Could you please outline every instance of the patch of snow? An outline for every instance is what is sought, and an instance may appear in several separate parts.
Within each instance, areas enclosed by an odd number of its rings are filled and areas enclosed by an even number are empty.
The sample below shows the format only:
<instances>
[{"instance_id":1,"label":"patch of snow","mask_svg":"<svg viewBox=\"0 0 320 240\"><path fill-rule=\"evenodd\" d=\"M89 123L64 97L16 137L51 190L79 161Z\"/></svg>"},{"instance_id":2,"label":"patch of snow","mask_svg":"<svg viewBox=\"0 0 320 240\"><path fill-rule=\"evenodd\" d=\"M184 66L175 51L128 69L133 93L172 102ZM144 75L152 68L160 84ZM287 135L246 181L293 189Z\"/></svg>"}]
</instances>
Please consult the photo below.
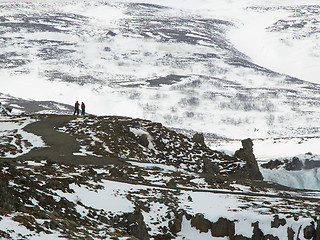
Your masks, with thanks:
<instances>
[{"instance_id":1,"label":"patch of snow","mask_svg":"<svg viewBox=\"0 0 320 240\"><path fill-rule=\"evenodd\" d=\"M128 191L131 187L130 185L123 183L109 181L103 180L103 188L96 191L89 190L83 186L79 186L74 184L69 187L74 190L73 194L68 193L64 193L60 191L56 191L60 196L65 197L69 200L75 202L80 201L87 206L90 206L97 209L102 209L106 211L106 212L110 211L115 213L128 212L133 212L133 207L132 203L123 196L121 194L122 191Z\"/></svg>"},{"instance_id":2,"label":"patch of snow","mask_svg":"<svg viewBox=\"0 0 320 240\"><path fill-rule=\"evenodd\" d=\"M136 136L140 136L144 134L147 135L147 139L149 143L148 146L149 149L151 149L155 150L155 148L152 141L153 141L153 137L146 131L141 129L130 128L130 131L136 135Z\"/></svg>"}]
</instances>

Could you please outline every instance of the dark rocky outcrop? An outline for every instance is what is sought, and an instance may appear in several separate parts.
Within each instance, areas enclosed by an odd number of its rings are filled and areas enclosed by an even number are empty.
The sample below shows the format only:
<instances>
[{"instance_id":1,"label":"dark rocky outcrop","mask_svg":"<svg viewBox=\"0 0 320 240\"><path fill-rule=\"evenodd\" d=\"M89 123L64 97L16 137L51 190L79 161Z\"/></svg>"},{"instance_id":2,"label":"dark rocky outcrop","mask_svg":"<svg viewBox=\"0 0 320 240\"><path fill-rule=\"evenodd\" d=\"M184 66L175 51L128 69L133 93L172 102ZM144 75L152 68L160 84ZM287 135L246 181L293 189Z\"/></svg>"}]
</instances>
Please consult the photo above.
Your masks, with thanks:
<instances>
[{"instance_id":1,"label":"dark rocky outcrop","mask_svg":"<svg viewBox=\"0 0 320 240\"><path fill-rule=\"evenodd\" d=\"M138 137L138 141L142 146L147 147L149 146L149 142L147 134L143 134Z\"/></svg>"},{"instance_id":2,"label":"dark rocky outcrop","mask_svg":"<svg viewBox=\"0 0 320 240\"><path fill-rule=\"evenodd\" d=\"M211 235L214 237L229 237L230 240L232 240L234 239L235 231L235 226L234 222L222 217L220 218L219 218L217 222L211 224Z\"/></svg>"},{"instance_id":3,"label":"dark rocky outcrop","mask_svg":"<svg viewBox=\"0 0 320 240\"><path fill-rule=\"evenodd\" d=\"M253 143L251 139L249 138L241 141L243 147L235 152L234 156L243 160L246 162L246 167L248 172L249 178L257 180L263 180L263 177L260 171L254 154L253 153Z\"/></svg>"},{"instance_id":4,"label":"dark rocky outcrop","mask_svg":"<svg viewBox=\"0 0 320 240\"><path fill-rule=\"evenodd\" d=\"M315 160L307 158L304 160L299 159L299 157L295 156L294 158L288 159L278 160L280 159L270 160L269 162L262 164L261 163L261 167L268 169L276 169L282 167L286 170L289 171L298 171L304 169L308 169L319 168L320 166L320 161ZM307 156L308 155L312 156L311 152L305 155Z\"/></svg>"},{"instance_id":5,"label":"dark rocky outcrop","mask_svg":"<svg viewBox=\"0 0 320 240\"><path fill-rule=\"evenodd\" d=\"M251 139L242 140L242 148L236 152L234 157L213 150L205 146L203 135L192 139L163 127L161 124L143 120L120 117L85 117L69 127L69 134L73 134L83 141L92 152L103 157L108 154L126 154L127 158L176 166L184 171L164 171L158 166L143 167L133 164L115 164L70 166L47 160L39 159L34 166L19 158L14 162L0 162L0 210L3 214L19 212L13 219L30 230L41 232L60 231L67 239L79 239L82 235L89 239L104 234L117 239L116 234L134 239L148 240L152 239L159 240L176 239L185 223L203 233L211 234L213 238L227 238L231 240L275 240L279 239L274 233L278 231L287 231L287 240L294 240L296 235L303 234L305 239L320 239L320 227L316 217L311 218L309 213L316 214L318 210L313 210L315 200L301 206L302 198L297 198L297 205L288 193L266 194L268 185L262 181L247 181L247 179L262 179L253 151L253 144ZM190 193L194 191L207 191L211 194L219 194L232 195L239 203L238 207L229 209L228 215L233 212L246 213L247 208L257 211L262 208L269 208L270 212L278 214L268 216L267 229L256 220L247 220L247 227L251 227L252 231L242 235L236 233L236 224L244 219L235 219L241 215L237 213L230 218L215 215L217 220L207 219L205 213L200 213L178 201L197 202L197 197ZM125 213L114 213L88 206L80 198L75 201L68 200L67 198L54 196L52 192L75 193L71 185L80 186L95 191L105 188L101 183L105 180L133 184L144 185L129 192L121 191L114 193L124 197L133 204L135 211ZM284 205L281 211L275 210L273 200L264 200L264 197L282 199L282 203L291 204L301 210L294 209L298 217L309 217L313 223L302 225L298 232L299 223L293 226L287 223L294 217ZM246 180L244 185L248 190L240 191L236 185L242 178ZM203 189L196 184L198 175L207 182ZM129 129L139 129L149 133L138 136ZM289 163L289 162L273 161L269 167L275 167ZM164 215L162 211L155 215L154 210L160 205L167 211ZM100 140L92 144L91 134L97 134ZM300 159L296 159L289 166L293 168L299 166ZM81 214L76 210L79 206L86 209L87 215ZM151 135L155 150L147 148ZM0 231L0 237L10 239L6 232ZM108 145L110 151L106 151L101 143ZM209 182L214 188L207 190ZM307 164L315 166L311 159ZM269 227L278 229L269 232ZM41 120L48 125L49 120ZM260 203L254 199L263 199ZM90 130L88 136L85 130ZM215 207L214 200L211 204ZM105 231L110 228L110 232Z\"/></svg>"},{"instance_id":6,"label":"dark rocky outcrop","mask_svg":"<svg viewBox=\"0 0 320 240\"><path fill-rule=\"evenodd\" d=\"M169 221L168 228L169 226L169 231L174 234L176 234L181 231L182 226L182 222L184 214L184 212L180 212L175 214L175 218L173 220Z\"/></svg>"},{"instance_id":7,"label":"dark rocky outcrop","mask_svg":"<svg viewBox=\"0 0 320 240\"><path fill-rule=\"evenodd\" d=\"M279 218L279 215L275 215L273 221L271 223L271 228L279 228L280 226L284 226L286 224L286 220L283 218Z\"/></svg>"},{"instance_id":8,"label":"dark rocky outcrop","mask_svg":"<svg viewBox=\"0 0 320 240\"><path fill-rule=\"evenodd\" d=\"M293 157L291 161L290 161L285 165L285 169L289 171L293 171L300 170L303 168L303 163L298 159L300 158L294 157Z\"/></svg>"},{"instance_id":9,"label":"dark rocky outcrop","mask_svg":"<svg viewBox=\"0 0 320 240\"><path fill-rule=\"evenodd\" d=\"M271 160L266 163L262 164L261 163L261 167L272 170L275 169L276 169L283 165L284 163L281 161L277 159L275 160Z\"/></svg>"},{"instance_id":10,"label":"dark rocky outcrop","mask_svg":"<svg viewBox=\"0 0 320 240\"><path fill-rule=\"evenodd\" d=\"M192 140L193 142L198 143L202 145L205 145L204 139L204 135L200 133L197 133L193 135Z\"/></svg>"},{"instance_id":11,"label":"dark rocky outcrop","mask_svg":"<svg viewBox=\"0 0 320 240\"><path fill-rule=\"evenodd\" d=\"M313 224L306 226L303 230L303 234L305 239L315 239L314 236L316 232L316 230L314 224Z\"/></svg>"},{"instance_id":12,"label":"dark rocky outcrop","mask_svg":"<svg viewBox=\"0 0 320 240\"><path fill-rule=\"evenodd\" d=\"M318 161L306 159L304 163L304 169L308 169L319 168L320 166L320 161Z\"/></svg>"},{"instance_id":13,"label":"dark rocky outcrop","mask_svg":"<svg viewBox=\"0 0 320 240\"><path fill-rule=\"evenodd\" d=\"M262 231L259 227L259 223L258 221L254 223L252 223L253 231L252 240L262 240L264 235Z\"/></svg>"},{"instance_id":14,"label":"dark rocky outcrop","mask_svg":"<svg viewBox=\"0 0 320 240\"><path fill-rule=\"evenodd\" d=\"M114 220L114 225L123 229L131 235L134 236L140 240L149 240L150 238L142 213L139 211L135 211L132 213L125 213L121 216L116 216Z\"/></svg>"},{"instance_id":15,"label":"dark rocky outcrop","mask_svg":"<svg viewBox=\"0 0 320 240\"><path fill-rule=\"evenodd\" d=\"M288 226L287 231L288 240L294 240L294 237L295 233L291 227L289 227Z\"/></svg>"},{"instance_id":16,"label":"dark rocky outcrop","mask_svg":"<svg viewBox=\"0 0 320 240\"><path fill-rule=\"evenodd\" d=\"M209 220L205 219L203 214L196 214L196 215L192 217L191 222L191 226L194 227L201 232L203 232L207 233L211 228L211 224L212 224Z\"/></svg>"}]
</instances>

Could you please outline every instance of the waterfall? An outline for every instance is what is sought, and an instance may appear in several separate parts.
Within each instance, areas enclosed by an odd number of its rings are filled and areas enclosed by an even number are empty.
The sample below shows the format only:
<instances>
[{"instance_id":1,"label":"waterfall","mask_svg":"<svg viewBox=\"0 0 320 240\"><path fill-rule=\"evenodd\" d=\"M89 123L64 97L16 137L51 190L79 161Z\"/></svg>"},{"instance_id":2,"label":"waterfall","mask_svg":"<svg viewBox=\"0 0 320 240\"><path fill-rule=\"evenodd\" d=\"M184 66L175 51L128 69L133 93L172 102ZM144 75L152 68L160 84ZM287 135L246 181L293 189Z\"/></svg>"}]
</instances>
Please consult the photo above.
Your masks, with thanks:
<instances>
[{"instance_id":1,"label":"waterfall","mask_svg":"<svg viewBox=\"0 0 320 240\"><path fill-rule=\"evenodd\" d=\"M280 184L286 186L299 189L318 190L320 190L320 168L307 169L303 169L298 171L289 171L282 168L278 169L273 169L271 170L260 167L260 170L263 176L265 181L268 181Z\"/></svg>"}]
</instances>

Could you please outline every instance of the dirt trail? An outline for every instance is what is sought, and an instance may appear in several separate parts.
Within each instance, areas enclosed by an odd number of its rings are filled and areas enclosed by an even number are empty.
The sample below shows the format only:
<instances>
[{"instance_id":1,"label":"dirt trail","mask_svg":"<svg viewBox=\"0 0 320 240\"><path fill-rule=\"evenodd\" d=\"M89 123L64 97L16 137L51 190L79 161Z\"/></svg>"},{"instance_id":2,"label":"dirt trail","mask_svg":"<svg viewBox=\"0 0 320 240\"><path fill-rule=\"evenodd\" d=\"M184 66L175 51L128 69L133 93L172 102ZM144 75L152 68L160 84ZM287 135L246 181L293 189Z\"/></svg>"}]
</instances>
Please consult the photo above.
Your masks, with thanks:
<instances>
[{"instance_id":1,"label":"dirt trail","mask_svg":"<svg viewBox=\"0 0 320 240\"><path fill-rule=\"evenodd\" d=\"M105 157L87 156L83 156L75 155L73 154L79 152L80 146L75 137L71 136L66 133L56 131L56 129L63 126L71 120L77 118L74 116L52 115L48 115L47 117L42 119L39 121L30 124L23 128L26 131L32 133L41 137L47 146L43 148L37 148L33 149L28 153L17 158L21 160L49 160L53 162L57 162L70 165L89 164L95 165L118 164L127 164L125 161L117 158Z\"/></svg>"}]
</instances>

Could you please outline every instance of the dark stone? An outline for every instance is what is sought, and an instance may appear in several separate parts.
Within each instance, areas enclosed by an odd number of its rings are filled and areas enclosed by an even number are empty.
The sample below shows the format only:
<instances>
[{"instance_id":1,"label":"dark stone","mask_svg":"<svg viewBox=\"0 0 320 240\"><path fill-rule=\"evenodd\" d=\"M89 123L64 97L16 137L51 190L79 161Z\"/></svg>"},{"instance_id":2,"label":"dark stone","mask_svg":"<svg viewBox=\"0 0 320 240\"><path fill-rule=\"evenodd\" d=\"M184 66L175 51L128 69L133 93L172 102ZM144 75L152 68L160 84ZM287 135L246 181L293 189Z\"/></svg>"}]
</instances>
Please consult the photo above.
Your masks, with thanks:
<instances>
[{"instance_id":1,"label":"dark stone","mask_svg":"<svg viewBox=\"0 0 320 240\"><path fill-rule=\"evenodd\" d=\"M115 35L117 34L112 31L108 31L107 35L110 36L115 37L113 36L117 36Z\"/></svg>"},{"instance_id":2,"label":"dark stone","mask_svg":"<svg viewBox=\"0 0 320 240\"><path fill-rule=\"evenodd\" d=\"M262 164L261 163L261 167L268 169L275 169L284 164L283 162L277 159L275 160L270 160L269 162Z\"/></svg>"},{"instance_id":3,"label":"dark stone","mask_svg":"<svg viewBox=\"0 0 320 240\"><path fill-rule=\"evenodd\" d=\"M314 235L316 230L315 229L314 225L309 225L305 227L303 231L304 235L304 236L306 239L310 239L313 238Z\"/></svg>"},{"instance_id":4,"label":"dark stone","mask_svg":"<svg viewBox=\"0 0 320 240\"><path fill-rule=\"evenodd\" d=\"M280 239L276 236L270 235L272 234L268 234L264 236L263 240L278 240Z\"/></svg>"},{"instance_id":5,"label":"dark stone","mask_svg":"<svg viewBox=\"0 0 320 240\"><path fill-rule=\"evenodd\" d=\"M184 215L189 222L192 218L192 215L187 213L184 214Z\"/></svg>"},{"instance_id":6,"label":"dark stone","mask_svg":"<svg viewBox=\"0 0 320 240\"><path fill-rule=\"evenodd\" d=\"M286 224L286 220L282 218L281 220L280 218L280 224L281 226L285 226Z\"/></svg>"},{"instance_id":7,"label":"dark stone","mask_svg":"<svg viewBox=\"0 0 320 240\"><path fill-rule=\"evenodd\" d=\"M227 236L228 237L232 240L234 239L235 231L235 226L234 222L227 219L220 217L217 222L211 224L211 235L214 237L223 237Z\"/></svg>"},{"instance_id":8,"label":"dark stone","mask_svg":"<svg viewBox=\"0 0 320 240\"><path fill-rule=\"evenodd\" d=\"M208 220L204 218L203 214L199 214L199 213L192 217L191 222L191 226L194 227L201 232L205 232L207 233L211 227L211 222Z\"/></svg>"},{"instance_id":9,"label":"dark stone","mask_svg":"<svg viewBox=\"0 0 320 240\"><path fill-rule=\"evenodd\" d=\"M151 237L155 240L170 240L176 238L169 233L165 234L159 234Z\"/></svg>"},{"instance_id":10,"label":"dark stone","mask_svg":"<svg viewBox=\"0 0 320 240\"><path fill-rule=\"evenodd\" d=\"M320 161L317 161L306 159L304 165L305 163L304 167L305 169L309 169L318 168L320 167Z\"/></svg>"},{"instance_id":11,"label":"dark stone","mask_svg":"<svg viewBox=\"0 0 320 240\"><path fill-rule=\"evenodd\" d=\"M274 215L274 218L272 222L271 223L271 228L279 228L280 224L280 222L279 215Z\"/></svg>"},{"instance_id":12,"label":"dark stone","mask_svg":"<svg viewBox=\"0 0 320 240\"><path fill-rule=\"evenodd\" d=\"M314 240L320 240L320 220L317 221L317 225L314 235Z\"/></svg>"},{"instance_id":13,"label":"dark stone","mask_svg":"<svg viewBox=\"0 0 320 240\"><path fill-rule=\"evenodd\" d=\"M176 234L181 231L183 217L183 213L177 213L179 214L175 214L175 219L174 219L170 221L168 226L171 233Z\"/></svg>"},{"instance_id":14,"label":"dark stone","mask_svg":"<svg viewBox=\"0 0 320 240\"><path fill-rule=\"evenodd\" d=\"M211 174L209 175L212 176L218 173L219 173L219 165L218 167L217 163L212 162L211 160L206 157L203 157L203 168L202 166L203 173Z\"/></svg>"},{"instance_id":15,"label":"dark stone","mask_svg":"<svg viewBox=\"0 0 320 240\"><path fill-rule=\"evenodd\" d=\"M202 145L205 145L204 138L203 134L201 133L198 133L194 134L194 135L192 139L193 142L198 143Z\"/></svg>"},{"instance_id":16,"label":"dark stone","mask_svg":"<svg viewBox=\"0 0 320 240\"><path fill-rule=\"evenodd\" d=\"M284 226L286 224L286 220L284 219L280 219L278 215L274 215L274 218L272 222L271 223L271 228L278 228L281 226L279 225Z\"/></svg>"},{"instance_id":17,"label":"dark stone","mask_svg":"<svg viewBox=\"0 0 320 240\"><path fill-rule=\"evenodd\" d=\"M252 223L253 229L254 227L253 232L253 234L251 239L254 240L265 240L263 239L264 235L260 228L259 227L259 223L258 221L254 223Z\"/></svg>"},{"instance_id":18,"label":"dark stone","mask_svg":"<svg viewBox=\"0 0 320 240\"><path fill-rule=\"evenodd\" d=\"M295 233L291 227L289 227L288 226L287 231L288 240L294 240L294 237Z\"/></svg>"},{"instance_id":19,"label":"dark stone","mask_svg":"<svg viewBox=\"0 0 320 240\"><path fill-rule=\"evenodd\" d=\"M257 180L263 180L263 177L260 171L254 154L253 153L253 143L251 139L249 138L241 141L242 143L243 148L240 149L235 152L234 156L246 162L247 173L249 178Z\"/></svg>"},{"instance_id":20,"label":"dark stone","mask_svg":"<svg viewBox=\"0 0 320 240\"><path fill-rule=\"evenodd\" d=\"M142 134L141 136L140 134L138 141L142 146L147 147L149 146L149 142L147 134Z\"/></svg>"},{"instance_id":21,"label":"dark stone","mask_svg":"<svg viewBox=\"0 0 320 240\"><path fill-rule=\"evenodd\" d=\"M140 211L136 211L132 213L128 213L124 214L126 216L124 216L126 220L126 227L127 231L129 234L134 236L141 240L149 240L150 238L148 234L148 231L142 214Z\"/></svg>"},{"instance_id":22,"label":"dark stone","mask_svg":"<svg viewBox=\"0 0 320 240\"><path fill-rule=\"evenodd\" d=\"M244 237L243 235L236 235L234 238L234 240L251 240L251 238Z\"/></svg>"},{"instance_id":23,"label":"dark stone","mask_svg":"<svg viewBox=\"0 0 320 240\"><path fill-rule=\"evenodd\" d=\"M286 164L284 168L289 171L293 171L302 170L303 167L303 163L300 161L298 157L293 157L292 160L287 163Z\"/></svg>"}]
</instances>

